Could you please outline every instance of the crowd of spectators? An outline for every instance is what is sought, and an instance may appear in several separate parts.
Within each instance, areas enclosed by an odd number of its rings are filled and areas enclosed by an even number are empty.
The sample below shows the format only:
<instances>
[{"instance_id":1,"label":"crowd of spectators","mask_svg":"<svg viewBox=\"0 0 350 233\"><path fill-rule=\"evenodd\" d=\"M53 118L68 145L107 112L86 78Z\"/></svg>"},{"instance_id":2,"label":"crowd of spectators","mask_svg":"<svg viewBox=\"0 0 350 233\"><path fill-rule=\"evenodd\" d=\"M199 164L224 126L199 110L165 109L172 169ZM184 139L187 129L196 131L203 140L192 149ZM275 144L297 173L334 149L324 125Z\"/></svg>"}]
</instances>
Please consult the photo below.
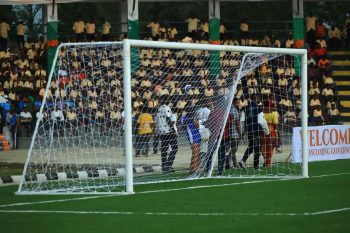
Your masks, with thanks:
<instances>
[{"instance_id":1,"label":"crowd of spectators","mask_svg":"<svg viewBox=\"0 0 350 233\"><path fill-rule=\"evenodd\" d=\"M91 49L84 49L68 51L63 48L59 53L61 64L48 94L48 102L54 102L59 97L69 104L63 104L60 111L45 116L66 121L68 126L80 124L92 124L86 120L91 119L96 122L103 122L107 117L111 123L121 123L123 107L122 84L122 67L120 50L118 48L105 50ZM208 98L229 93L227 79L240 64L240 56L236 53L221 53L221 70L218 77L210 74L209 52L201 51L179 51L143 49L139 52L140 65L132 80L132 92L134 115L144 106L154 110L158 105L158 99L162 96L171 96L174 106L179 113L189 104L194 104L202 97ZM30 136L37 117L37 113L46 87L47 77L46 71L47 47L43 39L35 41L24 41L25 27L21 21L17 26L17 46L13 43L8 47L8 36L9 26L4 18L0 23L0 85L1 127L16 124L16 128L23 128L22 135ZM343 31L334 26L327 31L321 21L316 19L312 14L306 17L306 40L305 47L309 49L308 72L310 102L309 107L309 123L316 125L327 123L338 123L339 108L332 72L331 62L327 54L328 49L338 49L344 46L349 46L349 36L350 21L349 16ZM283 122L296 125L300 116L300 81L296 73L294 60L288 55L263 64L244 78L238 86L236 95L240 100L242 108L246 105L250 93L262 93L262 98L269 98L279 112ZM185 37L179 39L176 27L166 27L155 20L147 25L151 32L142 39L148 40L175 41L195 43L210 43L208 22L192 17L186 20L188 32ZM293 35L289 33L285 41L281 41L269 32L262 38L256 38L251 34L248 21L244 18L239 27L240 38L228 38L225 26L220 26L221 44L278 47L294 47ZM77 41L111 40L111 26L108 21L102 20L100 35L96 35L96 26L93 20L87 22L77 19L72 26Z\"/></svg>"}]
</instances>

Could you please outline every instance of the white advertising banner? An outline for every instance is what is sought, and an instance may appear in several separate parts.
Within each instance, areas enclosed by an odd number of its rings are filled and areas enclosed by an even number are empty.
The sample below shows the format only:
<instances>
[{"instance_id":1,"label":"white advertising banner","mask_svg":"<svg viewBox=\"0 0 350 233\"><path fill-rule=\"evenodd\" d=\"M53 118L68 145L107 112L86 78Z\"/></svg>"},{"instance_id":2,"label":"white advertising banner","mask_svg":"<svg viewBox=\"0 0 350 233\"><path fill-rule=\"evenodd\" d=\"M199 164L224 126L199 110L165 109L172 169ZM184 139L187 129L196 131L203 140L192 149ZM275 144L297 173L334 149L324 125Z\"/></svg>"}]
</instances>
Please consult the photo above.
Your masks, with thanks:
<instances>
[{"instance_id":1,"label":"white advertising banner","mask_svg":"<svg viewBox=\"0 0 350 233\"><path fill-rule=\"evenodd\" d=\"M309 149L308 147L309 161L335 160L338 159L346 159L350 158L350 125L324 125L326 126L308 127L307 138ZM301 141L302 136L301 127L293 127L292 150L292 162L297 163L302 162L302 154Z\"/></svg>"}]
</instances>

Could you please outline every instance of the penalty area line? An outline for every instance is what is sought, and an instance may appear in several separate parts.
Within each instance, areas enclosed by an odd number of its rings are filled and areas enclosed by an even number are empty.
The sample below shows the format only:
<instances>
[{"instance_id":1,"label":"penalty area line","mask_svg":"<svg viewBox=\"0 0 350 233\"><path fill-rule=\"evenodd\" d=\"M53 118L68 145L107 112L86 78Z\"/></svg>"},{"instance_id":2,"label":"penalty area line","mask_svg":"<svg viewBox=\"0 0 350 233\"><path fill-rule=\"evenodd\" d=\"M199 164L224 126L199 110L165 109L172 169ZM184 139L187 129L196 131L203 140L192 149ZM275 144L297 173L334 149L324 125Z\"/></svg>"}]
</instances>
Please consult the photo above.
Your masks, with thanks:
<instances>
[{"instance_id":1,"label":"penalty area line","mask_svg":"<svg viewBox=\"0 0 350 233\"><path fill-rule=\"evenodd\" d=\"M321 211L317 212L293 213L294 212L288 213L282 213L278 212L274 213L219 213L199 213L173 212L175 213L167 212L136 212L124 211L126 212L120 211L64 211L42 210L0 210L0 213L10 213L29 214L33 213L34 214L59 214L82 215L143 215L166 216L309 216L324 215L342 212L349 211L350 208L340 208L342 209L337 209Z\"/></svg>"}]
</instances>

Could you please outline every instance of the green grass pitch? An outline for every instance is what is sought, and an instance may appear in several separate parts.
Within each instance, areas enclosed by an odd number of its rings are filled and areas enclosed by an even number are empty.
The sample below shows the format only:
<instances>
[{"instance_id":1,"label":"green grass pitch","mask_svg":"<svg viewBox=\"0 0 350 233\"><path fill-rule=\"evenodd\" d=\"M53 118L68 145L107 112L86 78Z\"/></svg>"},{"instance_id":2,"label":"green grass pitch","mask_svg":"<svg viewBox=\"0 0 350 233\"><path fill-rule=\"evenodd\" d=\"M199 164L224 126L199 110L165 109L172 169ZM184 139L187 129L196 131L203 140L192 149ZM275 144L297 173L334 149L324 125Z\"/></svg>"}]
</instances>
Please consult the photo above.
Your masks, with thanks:
<instances>
[{"instance_id":1,"label":"green grass pitch","mask_svg":"<svg viewBox=\"0 0 350 233\"><path fill-rule=\"evenodd\" d=\"M0 187L0 231L5 233L16 232L36 233L95 232L163 232L209 232L213 233L238 232L269 232L273 233L318 232L337 233L350 232L350 159L325 162L309 163L310 179L281 180L275 179L213 179L135 186L136 195L118 196L80 196L76 195L66 196L14 196L17 186L8 186Z\"/></svg>"}]
</instances>

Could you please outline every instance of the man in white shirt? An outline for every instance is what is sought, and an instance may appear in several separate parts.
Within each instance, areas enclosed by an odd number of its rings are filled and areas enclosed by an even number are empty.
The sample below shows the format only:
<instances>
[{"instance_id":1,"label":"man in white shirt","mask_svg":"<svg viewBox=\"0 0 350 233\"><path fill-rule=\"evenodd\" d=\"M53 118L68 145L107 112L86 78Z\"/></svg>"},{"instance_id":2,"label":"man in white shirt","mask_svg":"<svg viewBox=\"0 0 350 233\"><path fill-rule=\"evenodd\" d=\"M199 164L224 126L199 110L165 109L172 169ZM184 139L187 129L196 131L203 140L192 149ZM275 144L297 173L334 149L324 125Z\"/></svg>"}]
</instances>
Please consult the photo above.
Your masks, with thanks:
<instances>
[{"instance_id":1,"label":"man in white shirt","mask_svg":"<svg viewBox=\"0 0 350 233\"><path fill-rule=\"evenodd\" d=\"M32 114L28 111L29 110L25 107L21 113L20 114L20 120L21 124L26 130L26 136L29 137L30 131L32 127Z\"/></svg>"},{"instance_id":2,"label":"man in white shirt","mask_svg":"<svg viewBox=\"0 0 350 233\"><path fill-rule=\"evenodd\" d=\"M291 126L295 126L296 124L297 118L295 112L291 110L290 106L287 111L285 113L283 117L284 123L286 124L290 124Z\"/></svg>"},{"instance_id":3,"label":"man in white shirt","mask_svg":"<svg viewBox=\"0 0 350 233\"><path fill-rule=\"evenodd\" d=\"M200 20L198 18L194 17L191 17L186 20L184 21L188 23L188 33L196 32L198 28L198 23L200 23Z\"/></svg>"},{"instance_id":4,"label":"man in white shirt","mask_svg":"<svg viewBox=\"0 0 350 233\"><path fill-rule=\"evenodd\" d=\"M200 152L201 159L202 159L206 158L206 154L208 150L208 143L210 135L210 130L206 125L209 118L210 112L211 112L209 108L206 106L208 101L203 98L200 102L200 106L203 106L197 111L197 115L199 126L199 132L201 137Z\"/></svg>"},{"instance_id":5,"label":"man in white shirt","mask_svg":"<svg viewBox=\"0 0 350 233\"><path fill-rule=\"evenodd\" d=\"M158 110L157 115L157 122L160 136L161 146L161 152L162 172L165 173L174 172L174 169L172 168L178 148L177 137L174 127L175 123L172 118L173 114L169 106L168 107L168 102L167 97L161 97L161 105ZM169 154L168 152L169 146L171 146L171 150Z\"/></svg>"},{"instance_id":6,"label":"man in white shirt","mask_svg":"<svg viewBox=\"0 0 350 233\"><path fill-rule=\"evenodd\" d=\"M331 109L328 110L329 117L330 119L330 123L333 124L338 124L339 122L339 114L340 114L338 109L337 109L335 104L333 102L331 105Z\"/></svg>"},{"instance_id":7,"label":"man in white shirt","mask_svg":"<svg viewBox=\"0 0 350 233\"><path fill-rule=\"evenodd\" d=\"M51 112L51 116L52 126L51 130L53 130L53 135L60 136L61 136L63 132L62 133L62 128L65 118L61 109L60 108L56 108Z\"/></svg>"}]
</instances>

